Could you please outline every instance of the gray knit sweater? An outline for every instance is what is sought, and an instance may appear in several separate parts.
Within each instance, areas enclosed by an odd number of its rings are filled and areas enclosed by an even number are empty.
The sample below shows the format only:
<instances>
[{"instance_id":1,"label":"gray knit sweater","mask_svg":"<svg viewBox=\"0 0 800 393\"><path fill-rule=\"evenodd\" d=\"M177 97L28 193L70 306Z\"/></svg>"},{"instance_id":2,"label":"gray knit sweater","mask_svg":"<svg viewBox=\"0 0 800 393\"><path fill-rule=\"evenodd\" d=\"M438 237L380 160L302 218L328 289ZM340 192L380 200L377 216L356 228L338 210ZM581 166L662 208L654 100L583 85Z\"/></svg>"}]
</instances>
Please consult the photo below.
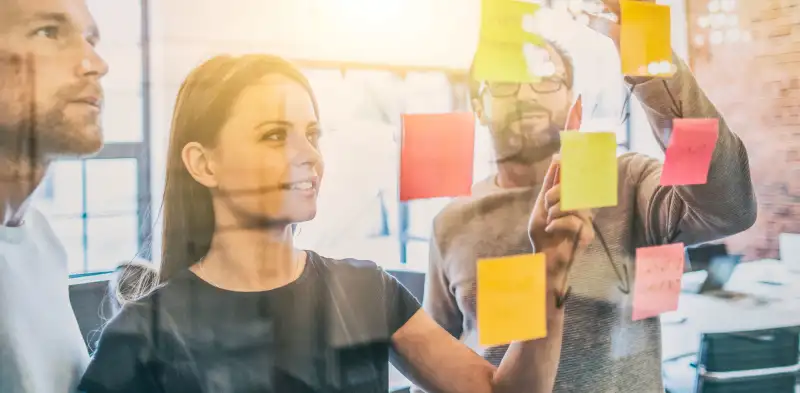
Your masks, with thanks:
<instances>
[{"instance_id":1,"label":"gray knit sweater","mask_svg":"<svg viewBox=\"0 0 800 393\"><path fill-rule=\"evenodd\" d=\"M746 150L739 138L730 131L718 112L704 94L686 65L676 57L678 73L668 80L655 79L636 86L634 92L643 105L655 135L664 146L661 131L669 129L673 118L720 118L720 131L707 184L695 186L663 187L659 185L662 163L652 158L631 152L618 158L619 181L618 206L596 210L595 222L614 259L610 262L597 238L572 268L569 279L573 291L566 304L564 339L554 392L607 393L664 393L661 371L661 338L659 318L652 318L635 322L631 320L632 296L619 290L633 287L635 251L638 247L682 242L688 245L718 239L747 229L755 222L756 202L752 186ZM435 219L424 305L426 311L447 330L496 365L500 363L507 347L478 347L476 337L476 259L533 252L525 229L538 188L499 189L492 179L476 185L473 196L452 201Z\"/></svg>"}]
</instances>

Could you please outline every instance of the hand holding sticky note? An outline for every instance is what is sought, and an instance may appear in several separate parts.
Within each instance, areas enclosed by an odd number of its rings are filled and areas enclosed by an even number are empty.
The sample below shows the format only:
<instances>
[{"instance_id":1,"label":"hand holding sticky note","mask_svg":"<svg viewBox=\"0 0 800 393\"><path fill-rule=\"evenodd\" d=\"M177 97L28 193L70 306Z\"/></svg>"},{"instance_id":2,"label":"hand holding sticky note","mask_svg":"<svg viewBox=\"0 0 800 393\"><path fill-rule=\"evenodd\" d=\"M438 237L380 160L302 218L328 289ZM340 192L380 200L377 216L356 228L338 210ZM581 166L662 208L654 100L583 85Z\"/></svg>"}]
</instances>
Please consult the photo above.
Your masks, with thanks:
<instances>
[{"instance_id":1,"label":"hand holding sticky note","mask_svg":"<svg viewBox=\"0 0 800 393\"><path fill-rule=\"evenodd\" d=\"M479 340L480 345L489 346L507 344L515 341L541 338L547 336L546 311L546 274L545 255L541 253L480 260L477 266L477 313Z\"/></svg>"},{"instance_id":2,"label":"hand holding sticky note","mask_svg":"<svg viewBox=\"0 0 800 393\"><path fill-rule=\"evenodd\" d=\"M674 67L672 61L670 20L670 7L642 1L622 0L620 4L621 19L620 34L620 52L623 74L629 76L667 76L674 74Z\"/></svg>"},{"instance_id":3,"label":"hand holding sticky note","mask_svg":"<svg viewBox=\"0 0 800 393\"><path fill-rule=\"evenodd\" d=\"M635 321L656 316L665 312L677 310L681 284L681 280L684 268L684 247L682 243L659 246L638 248L636 252L635 278L633 300L633 310L632 319Z\"/></svg>"},{"instance_id":4,"label":"hand holding sticky note","mask_svg":"<svg viewBox=\"0 0 800 393\"><path fill-rule=\"evenodd\" d=\"M660 184L664 186L706 184L711 161L718 137L719 127L718 118L710 119L674 119L669 144L665 153L665 160L661 175Z\"/></svg>"},{"instance_id":5,"label":"hand holding sticky note","mask_svg":"<svg viewBox=\"0 0 800 393\"><path fill-rule=\"evenodd\" d=\"M563 131L561 135L561 154L560 173L561 195L561 209L565 211L613 206L617 205L618 183L618 171L616 155L616 134L608 132L585 132Z\"/></svg>"},{"instance_id":6,"label":"hand holding sticky note","mask_svg":"<svg viewBox=\"0 0 800 393\"><path fill-rule=\"evenodd\" d=\"M474 139L474 119L472 113L449 113L447 114L407 114L402 117L402 131L400 177L400 201L441 197L450 197L470 195L473 175Z\"/></svg>"}]
</instances>

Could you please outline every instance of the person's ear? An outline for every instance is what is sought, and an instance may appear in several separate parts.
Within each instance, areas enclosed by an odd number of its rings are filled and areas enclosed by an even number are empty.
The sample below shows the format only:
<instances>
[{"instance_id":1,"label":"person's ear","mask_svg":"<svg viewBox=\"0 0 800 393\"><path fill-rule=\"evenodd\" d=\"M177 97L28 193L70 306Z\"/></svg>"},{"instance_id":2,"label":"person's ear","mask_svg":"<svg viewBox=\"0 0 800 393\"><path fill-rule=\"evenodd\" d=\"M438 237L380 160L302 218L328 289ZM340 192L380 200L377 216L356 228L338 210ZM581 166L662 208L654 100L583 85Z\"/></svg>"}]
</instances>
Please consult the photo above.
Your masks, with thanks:
<instances>
[{"instance_id":1,"label":"person's ear","mask_svg":"<svg viewBox=\"0 0 800 393\"><path fill-rule=\"evenodd\" d=\"M208 188L215 188L219 186L215 175L214 167L214 163L211 156L211 152L197 142L190 142L185 145L181 152L181 159L186 169L195 181Z\"/></svg>"},{"instance_id":2,"label":"person's ear","mask_svg":"<svg viewBox=\"0 0 800 393\"><path fill-rule=\"evenodd\" d=\"M564 130L579 130L581 126L582 120L582 98L580 94L568 112L567 118Z\"/></svg>"},{"instance_id":3,"label":"person's ear","mask_svg":"<svg viewBox=\"0 0 800 393\"><path fill-rule=\"evenodd\" d=\"M489 122L488 116L486 114L485 108L481 99L477 98L473 98L471 100L474 113L482 126L488 126Z\"/></svg>"}]
</instances>

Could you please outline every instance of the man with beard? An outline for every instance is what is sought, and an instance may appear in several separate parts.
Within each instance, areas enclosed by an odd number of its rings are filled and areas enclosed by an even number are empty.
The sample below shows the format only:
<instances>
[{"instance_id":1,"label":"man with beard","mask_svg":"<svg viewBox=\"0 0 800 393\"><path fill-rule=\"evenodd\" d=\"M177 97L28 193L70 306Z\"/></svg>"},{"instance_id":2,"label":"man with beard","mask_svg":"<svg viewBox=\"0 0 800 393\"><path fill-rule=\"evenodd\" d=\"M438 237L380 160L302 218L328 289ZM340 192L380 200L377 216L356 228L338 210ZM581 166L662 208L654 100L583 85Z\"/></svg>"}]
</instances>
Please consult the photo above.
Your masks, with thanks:
<instances>
[{"instance_id":1,"label":"man with beard","mask_svg":"<svg viewBox=\"0 0 800 393\"><path fill-rule=\"evenodd\" d=\"M626 78L626 82L643 105L653 132L664 147L663 133L675 118L718 118L720 128L707 185L666 187L659 185L662 163L652 158L631 152L618 157L618 205L594 210L595 239L573 263L564 290L566 295L563 342L551 358L558 366L554 392L614 392L663 393L660 326L658 317L632 322L632 296L635 250L639 247L683 242L687 245L717 239L748 229L756 218L756 206L745 147L706 97L685 64L674 55L677 71L671 78ZM497 163L497 174L475 185L472 196L453 201L435 217L424 301L425 310L454 336L461 339L494 364L504 356L506 346L483 348L477 345L476 266L477 259L532 253L526 230L530 211L552 158L560 149L559 133L569 121L571 130L580 124L580 109L569 111L573 103L573 65L563 50L551 43L545 47L554 72L537 83L503 83L472 81L472 103L476 117L491 131ZM550 202L547 207L551 218L569 214ZM547 192L548 202L560 195L560 185Z\"/></svg>"},{"instance_id":2,"label":"man with beard","mask_svg":"<svg viewBox=\"0 0 800 393\"><path fill-rule=\"evenodd\" d=\"M93 49L99 38L97 28L83 0L0 0L0 137L0 268L0 392L29 393L64 393L74 391L88 361L88 353L69 302L67 257L65 251L41 213L30 207L32 196L53 160L60 157L76 157L96 152L102 145L100 114L102 99L100 79L107 71L107 66Z\"/></svg>"}]
</instances>

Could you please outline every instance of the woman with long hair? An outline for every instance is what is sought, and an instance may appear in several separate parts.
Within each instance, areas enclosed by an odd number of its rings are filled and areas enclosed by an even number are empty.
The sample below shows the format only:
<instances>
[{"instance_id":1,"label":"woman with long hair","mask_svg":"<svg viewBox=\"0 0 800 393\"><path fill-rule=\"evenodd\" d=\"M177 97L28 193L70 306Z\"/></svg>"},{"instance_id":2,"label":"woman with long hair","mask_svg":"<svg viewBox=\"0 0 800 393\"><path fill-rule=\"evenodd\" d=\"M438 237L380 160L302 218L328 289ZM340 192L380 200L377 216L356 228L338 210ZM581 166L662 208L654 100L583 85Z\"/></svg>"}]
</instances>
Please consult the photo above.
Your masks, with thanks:
<instances>
[{"instance_id":1,"label":"woman with long hair","mask_svg":"<svg viewBox=\"0 0 800 393\"><path fill-rule=\"evenodd\" d=\"M311 88L299 70L280 58L264 55L249 55L241 57L218 56L197 67L181 86L176 103L169 144L163 214L163 248L158 285L125 306L104 328L94 358L79 387L84 393L127 392L269 392L292 393L319 392L387 392L388 359L417 384L431 392L516 392L551 391L560 352L563 312L555 295L569 259L587 245L592 236L589 213L559 211L555 163L550 170L548 185L540 195L531 218L530 236L533 247L547 256L547 338L513 343L503 363L497 369L456 340L420 309L418 302L402 285L371 261L336 260L293 247L294 224L313 219L324 166L318 147L320 132L317 104Z\"/></svg>"}]
</instances>

